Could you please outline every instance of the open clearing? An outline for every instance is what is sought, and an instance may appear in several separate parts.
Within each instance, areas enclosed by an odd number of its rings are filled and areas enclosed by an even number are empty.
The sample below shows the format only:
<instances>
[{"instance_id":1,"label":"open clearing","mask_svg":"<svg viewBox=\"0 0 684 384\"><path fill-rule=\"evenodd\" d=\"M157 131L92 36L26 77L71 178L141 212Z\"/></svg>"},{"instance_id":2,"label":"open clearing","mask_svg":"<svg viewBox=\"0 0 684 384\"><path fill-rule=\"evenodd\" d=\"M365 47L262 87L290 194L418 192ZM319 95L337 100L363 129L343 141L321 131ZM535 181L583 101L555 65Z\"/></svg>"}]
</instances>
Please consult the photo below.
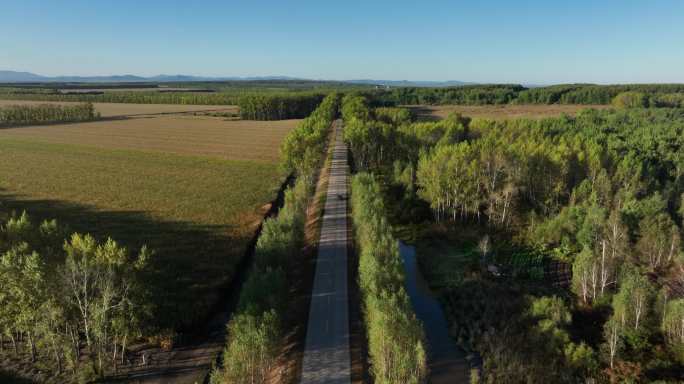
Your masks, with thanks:
<instances>
[{"instance_id":1,"label":"open clearing","mask_svg":"<svg viewBox=\"0 0 684 384\"><path fill-rule=\"evenodd\" d=\"M186 105L164 104L143 104L121 103L93 103L96 110L101 116L106 118L111 117L136 116L182 113L197 112L210 112L233 113L238 113L239 110L237 106L216 105ZM30 105L53 104L61 105L80 104L76 102L31 101L25 100L0 100L0 107L14 105Z\"/></svg>"},{"instance_id":2,"label":"open clearing","mask_svg":"<svg viewBox=\"0 0 684 384\"><path fill-rule=\"evenodd\" d=\"M573 115L583 109L591 108L598 109L606 109L611 107L606 105L564 105L560 104L548 105L518 105L507 104L503 105L484 105L478 106L452 105L434 106L418 105L404 106L410 109L417 115L419 119L428 120L435 120L442 119L453 113L459 113L465 116L476 118L509 119L522 117L539 119L542 118L559 116L563 114Z\"/></svg>"},{"instance_id":3,"label":"open clearing","mask_svg":"<svg viewBox=\"0 0 684 384\"><path fill-rule=\"evenodd\" d=\"M51 143L86 145L106 149L130 149L152 151L159 151L178 154L210 156L230 160L249 160L275 162L279 156L279 146L286 134L298 124L299 120L270 121L229 121L210 117L178 116L162 116L164 117L141 118L68 124L23 127L0 129L0 138L19 138Z\"/></svg>"}]
</instances>

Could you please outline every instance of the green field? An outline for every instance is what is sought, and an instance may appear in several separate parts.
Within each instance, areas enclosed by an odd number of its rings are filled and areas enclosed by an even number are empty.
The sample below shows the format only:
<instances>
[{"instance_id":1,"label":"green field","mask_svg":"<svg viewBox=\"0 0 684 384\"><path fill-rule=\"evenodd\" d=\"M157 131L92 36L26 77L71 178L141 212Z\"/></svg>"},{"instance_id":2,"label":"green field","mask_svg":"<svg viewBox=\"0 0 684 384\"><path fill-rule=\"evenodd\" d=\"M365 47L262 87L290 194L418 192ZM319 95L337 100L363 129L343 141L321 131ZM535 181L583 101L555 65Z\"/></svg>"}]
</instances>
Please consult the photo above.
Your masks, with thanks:
<instances>
[{"instance_id":1,"label":"green field","mask_svg":"<svg viewBox=\"0 0 684 384\"><path fill-rule=\"evenodd\" d=\"M67 144L45 143L28 139L0 138L0 211L9 212L26 210L35 218L56 218L76 231L87 232L100 237L109 236L132 249L146 244L156 250L155 262L158 281L150 286L159 297L160 310L167 314L160 326L174 326L180 323L187 324L199 319L218 298L217 287L231 278L266 204L274 198L283 176L276 165L271 163L223 160L206 157L177 155L164 153L98 148Z\"/></svg>"}]
</instances>

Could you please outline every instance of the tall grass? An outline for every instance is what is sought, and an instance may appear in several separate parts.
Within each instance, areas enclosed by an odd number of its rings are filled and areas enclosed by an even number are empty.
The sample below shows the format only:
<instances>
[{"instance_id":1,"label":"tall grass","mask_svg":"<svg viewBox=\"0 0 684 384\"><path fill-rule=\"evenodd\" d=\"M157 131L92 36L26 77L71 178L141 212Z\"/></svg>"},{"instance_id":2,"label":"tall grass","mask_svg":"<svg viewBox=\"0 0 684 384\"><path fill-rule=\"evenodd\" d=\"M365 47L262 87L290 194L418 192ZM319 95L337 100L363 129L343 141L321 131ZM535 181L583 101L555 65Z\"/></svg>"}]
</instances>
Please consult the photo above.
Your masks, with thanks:
<instances>
[{"instance_id":1,"label":"tall grass","mask_svg":"<svg viewBox=\"0 0 684 384\"><path fill-rule=\"evenodd\" d=\"M372 374L376 383L420 383L425 382L427 375L426 353L422 326L412 309L409 298L404 288L404 274L397 241L392 235L390 226L384 215L384 208L379 184L371 174L362 173L353 177L351 200L354 233L360 255L359 276L359 283L363 298L365 320L367 331Z\"/></svg>"}]
</instances>

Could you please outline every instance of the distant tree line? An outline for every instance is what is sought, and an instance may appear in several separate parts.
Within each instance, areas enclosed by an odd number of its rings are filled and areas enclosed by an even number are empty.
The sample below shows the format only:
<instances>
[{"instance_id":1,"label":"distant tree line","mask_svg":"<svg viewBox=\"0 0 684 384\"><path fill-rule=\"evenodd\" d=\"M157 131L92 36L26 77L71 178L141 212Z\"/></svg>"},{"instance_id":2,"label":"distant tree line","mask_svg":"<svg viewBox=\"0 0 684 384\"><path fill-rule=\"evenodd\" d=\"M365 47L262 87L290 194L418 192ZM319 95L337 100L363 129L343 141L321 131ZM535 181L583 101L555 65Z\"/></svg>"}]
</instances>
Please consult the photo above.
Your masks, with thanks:
<instances>
[{"instance_id":1,"label":"distant tree line","mask_svg":"<svg viewBox=\"0 0 684 384\"><path fill-rule=\"evenodd\" d=\"M170 104L193 105L236 105L241 95L239 94L215 92L208 93L186 92L126 91L116 91L106 92L102 94L77 94L73 93L67 94L58 93L38 92L31 90L31 93L21 92L7 92L0 88L0 99L51 101L80 102L101 103L124 103L147 104Z\"/></svg>"},{"instance_id":2,"label":"distant tree line","mask_svg":"<svg viewBox=\"0 0 684 384\"><path fill-rule=\"evenodd\" d=\"M67 229L53 220L35 224L26 213L0 222L0 340L0 351L14 354L27 353L33 363L42 362L55 374L69 373L86 381L116 370L117 365L125 364L128 344L141 336L150 313L150 303L144 279L152 252L144 246L135 256L111 239L99 243L91 235L75 233L68 235Z\"/></svg>"},{"instance_id":3,"label":"distant tree line","mask_svg":"<svg viewBox=\"0 0 684 384\"><path fill-rule=\"evenodd\" d=\"M620 94L626 92L643 93L647 98L647 107L681 107L684 93L684 84L627 84L621 85L565 84L540 87L527 87L516 84L490 84L443 87L400 87L388 89L373 89L368 86L332 82L280 81L254 81L250 82L224 82L170 83L166 85L181 87L203 87L213 92L167 91L161 89L137 91L112 90L99 94L70 94L60 93L58 88L33 86L21 87L14 86L0 87L0 99L128 103L155 104L242 105L246 107L245 118L253 119L296 118L307 116L306 105L310 106L309 113L314 107L306 101L334 92L352 93L359 92L366 96L370 106L423 105L492 105L515 104L593 104L608 105ZM98 89L96 84L87 86Z\"/></svg>"},{"instance_id":4,"label":"distant tree line","mask_svg":"<svg viewBox=\"0 0 684 384\"><path fill-rule=\"evenodd\" d=\"M24 125L71 122L90 121L99 118L99 113L95 111L94 106L90 103L86 103L75 105L55 105L51 104L35 105L15 105L0 107L0 127L8 127Z\"/></svg>"},{"instance_id":5,"label":"distant tree line","mask_svg":"<svg viewBox=\"0 0 684 384\"><path fill-rule=\"evenodd\" d=\"M514 100L519 92L525 89L522 85L504 85L472 85L449 87L436 88L420 87L408 87L396 88L389 90L371 91L365 92L373 105L440 105L449 104L472 105L499 104L506 104Z\"/></svg>"},{"instance_id":6,"label":"distant tree line","mask_svg":"<svg viewBox=\"0 0 684 384\"><path fill-rule=\"evenodd\" d=\"M240 118L247 120L279 120L301 118L306 117L313 112L325 96L320 94L271 95L265 94L263 95L251 95L243 96L238 99L238 104L240 111Z\"/></svg>"},{"instance_id":7,"label":"distant tree line","mask_svg":"<svg viewBox=\"0 0 684 384\"><path fill-rule=\"evenodd\" d=\"M420 87L407 87L385 90L363 91L368 100L370 106L423 105L491 105L514 104L588 104L607 105L611 103L615 97L624 92L637 92L645 95L647 107L681 107L684 93L684 84L645 84L611 85L576 84L565 84L542 87L526 88L520 85L474 85L436 88Z\"/></svg>"}]
</instances>

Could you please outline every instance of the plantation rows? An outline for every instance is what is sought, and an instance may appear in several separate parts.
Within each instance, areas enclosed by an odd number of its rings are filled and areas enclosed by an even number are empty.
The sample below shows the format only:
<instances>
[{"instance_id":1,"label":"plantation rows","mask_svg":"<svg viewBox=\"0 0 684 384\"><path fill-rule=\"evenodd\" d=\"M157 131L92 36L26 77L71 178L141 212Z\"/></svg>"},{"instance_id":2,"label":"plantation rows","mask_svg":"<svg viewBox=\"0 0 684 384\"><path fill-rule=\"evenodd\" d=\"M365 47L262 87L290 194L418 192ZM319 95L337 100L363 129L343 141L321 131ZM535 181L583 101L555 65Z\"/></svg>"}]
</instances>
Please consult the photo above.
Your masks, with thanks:
<instances>
[{"instance_id":1,"label":"plantation rows","mask_svg":"<svg viewBox=\"0 0 684 384\"><path fill-rule=\"evenodd\" d=\"M91 121L99 118L99 113L97 113L91 103L69 106L64 106L48 104L31 106L27 105L17 105L0 107L0 127L8 127L33 124L58 123L65 122Z\"/></svg>"}]
</instances>

